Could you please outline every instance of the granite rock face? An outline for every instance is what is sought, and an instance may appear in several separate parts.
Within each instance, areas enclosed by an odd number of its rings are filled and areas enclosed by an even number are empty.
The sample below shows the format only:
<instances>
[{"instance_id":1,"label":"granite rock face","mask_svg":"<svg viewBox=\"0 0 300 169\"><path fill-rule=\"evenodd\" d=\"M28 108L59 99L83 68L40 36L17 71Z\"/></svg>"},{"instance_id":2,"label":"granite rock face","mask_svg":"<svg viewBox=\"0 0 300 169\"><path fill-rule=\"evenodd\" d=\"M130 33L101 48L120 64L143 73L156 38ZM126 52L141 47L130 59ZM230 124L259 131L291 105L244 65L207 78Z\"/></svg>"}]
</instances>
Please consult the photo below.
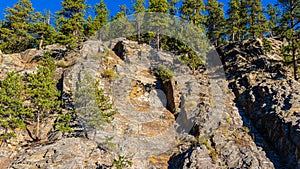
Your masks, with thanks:
<instances>
[{"instance_id":1,"label":"granite rock face","mask_svg":"<svg viewBox=\"0 0 300 169\"><path fill-rule=\"evenodd\" d=\"M248 122L241 110L235 103L236 89L233 94L228 88L228 84L222 65L208 65L193 71L179 59L179 57L169 52L159 51L146 45L120 38L109 42L89 41L83 43L82 48L78 51L68 53L61 46L50 46L46 49L53 51L58 63L62 61L68 62L67 66L60 67L57 71L61 83L62 99L65 99L64 111L73 110L76 98L75 94L79 80L86 71L99 81L99 85L110 98L118 113L114 115L111 123L104 125L101 130L86 130L82 128L81 122L75 120L73 125L74 133L63 134L50 127L54 121L48 120L43 133L44 142L34 143L29 140L27 131L22 132L23 136L17 141L4 146L0 152L3 157L0 161L9 163L11 168L115 168L114 162L127 159L133 163L129 168L214 168L274 168L273 161L268 158L266 153L251 136L252 128L246 128ZM32 69L26 66L35 65L35 55L32 50L24 52L29 55L13 54L17 62L9 61L9 55L3 55L2 66L6 72L10 70L9 65L17 65L14 70L28 71ZM155 75L159 64L164 65L174 72L174 78L165 84ZM225 49L223 53L237 54L242 63L248 60L241 55L248 52L240 49L230 50ZM255 45L249 44L247 49L255 48L254 57L260 58L263 51ZM296 106L297 98L295 94L290 100L283 102L290 102L292 106L287 108L297 111L293 106ZM212 50L210 59L219 61L219 56ZM267 98L272 96L264 95L263 87L255 89ZM252 63L262 68L262 59ZM229 86L234 82L240 82L229 79ZM254 76L249 83L256 83ZM234 62L229 59L225 64ZM294 137L294 143L298 138ZM269 100L273 103L276 100ZM227 74L229 69L225 69ZM267 58L266 62L270 62Z\"/></svg>"},{"instance_id":2,"label":"granite rock face","mask_svg":"<svg viewBox=\"0 0 300 169\"><path fill-rule=\"evenodd\" d=\"M87 139L81 138L65 138L52 144L47 145L43 145L37 146L33 148L25 150L23 154L18 156L13 162L9 168L12 169L20 169L51 168L63 169L70 168L94 168L109 167L113 163L113 159L117 158L115 154L110 153L98 146L96 142Z\"/></svg>"},{"instance_id":3,"label":"granite rock face","mask_svg":"<svg viewBox=\"0 0 300 169\"><path fill-rule=\"evenodd\" d=\"M261 149L263 148L257 146L249 134L249 129L245 126L245 122L234 102L234 96L228 88L228 84L223 77L215 78L211 78L213 69L208 68L206 73L197 75L200 85L200 94L201 98L199 103L201 106L201 110L198 115L195 124L190 133L193 137L189 137L182 139L186 144L179 145L179 151L169 160L170 168L183 168L187 169L210 168L261 168L274 168L273 163L266 157L266 153Z\"/></svg>"},{"instance_id":4,"label":"granite rock face","mask_svg":"<svg viewBox=\"0 0 300 169\"><path fill-rule=\"evenodd\" d=\"M299 114L300 110L300 96L299 94L300 86L299 82L293 80L288 70L283 67L282 59L279 54L279 50L282 43L273 39L269 39L273 47L270 53L263 52L258 53L255 51L264 51L262 46L258 46L255 48L247 48L247 45L236 43L221 47L219 50L223 61L230 87L233 91L236 97L236 102L238 106L246 115L250 120L251 125L255 127L266 139L280 156L281 161L284 165L284 168L300 168L299 140L300 130L300 118ZM251 41L246 44L255 45L256 41Z\"/></svg>"}]
</instances>

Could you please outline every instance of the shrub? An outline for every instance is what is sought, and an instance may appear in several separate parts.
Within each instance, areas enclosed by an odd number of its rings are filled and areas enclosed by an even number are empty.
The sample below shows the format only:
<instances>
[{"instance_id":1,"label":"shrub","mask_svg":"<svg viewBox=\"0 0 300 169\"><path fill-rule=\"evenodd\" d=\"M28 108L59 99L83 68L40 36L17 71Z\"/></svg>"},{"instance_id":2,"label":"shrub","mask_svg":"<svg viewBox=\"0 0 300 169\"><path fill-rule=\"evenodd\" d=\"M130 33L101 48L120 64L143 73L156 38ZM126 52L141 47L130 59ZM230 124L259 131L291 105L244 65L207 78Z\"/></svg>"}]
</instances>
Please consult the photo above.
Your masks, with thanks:
<instances>
[{"instance_id":1,"label":"shrub","mask_svg":"<svg viewBox=\"0 0 300 169\"><path fill-rule=\"evenodd\" d=\"M263 44L264 50L268 53L272 50L272 46L270 42L271 41L268 41L265 37L263 40Z\"/></svg>"},{"instance_id":2,"label":"shrub","mask_svg":"<svg viewBox=\"0 0 300 169\"><path fill-rule=\"evenodd\" d=\"M105 78L107 78L112 79L116 77L114 70L108 69L104 69L102 76Z\"/></svg>"},{"instance_id":3,"label":"shrub","mask_svg":"<svg viewBox=\"0 0 300 169\"><path fill-rule=\"evenodd\" d=\"M123 169L125 167L130 167L132 166L132 162L130 158L129 160L129 158L125 156L120 155L119 154L118 159L114 159L114 161L112 165L113 166L117 167L115 168L118 169Z\"/></svg>"},{"instance_id":4,"label":"shrub","mask_svg":"<svg viewBox=\"0 0 300 169\"><path fill-rule=\"evenodd\" d=\"M163 65L159 64L158 66L158 70L157 70L156 74L162 81L164 83L168 82L173 79L174 75L174 71L173 73L170 69Z\"/></svg>"}]
</instances>

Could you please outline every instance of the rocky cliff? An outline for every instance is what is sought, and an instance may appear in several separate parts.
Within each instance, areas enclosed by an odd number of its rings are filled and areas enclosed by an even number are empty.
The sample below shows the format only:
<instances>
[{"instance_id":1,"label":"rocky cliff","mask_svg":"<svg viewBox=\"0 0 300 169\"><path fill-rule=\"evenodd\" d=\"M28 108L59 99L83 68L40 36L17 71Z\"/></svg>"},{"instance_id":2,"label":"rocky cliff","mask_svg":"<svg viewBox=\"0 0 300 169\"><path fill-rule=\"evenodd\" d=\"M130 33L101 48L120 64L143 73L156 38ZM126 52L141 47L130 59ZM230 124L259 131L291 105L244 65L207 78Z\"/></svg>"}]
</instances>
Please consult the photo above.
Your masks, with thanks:
<instances>
[{"instance_id":1,"label":"rocky cliff","mask_svg":"<svg viewBox=\"0 0 300 169\"><path fill-rule=\"evenodd\" d=\"M75 132L70 133L62 133L52 128L57 116L52 117L44 121L41 130L43 134L42 141L37 143L30 139L29 135L34 125L26 131L19 131L17 137L2 145L0 163L4 166L10 168L113 168L120 166L127 168L265 168L281 168L285 162L287 167L296 168L299 155L298 123L299 103L298 83L289 79L286 75L279 56L271 56L265 55L261 46L250 46L255 43L243 44L230 44L219 49L226 72L222 73L223 67L202 67L197 70L192 70L173 53L158 51L145 44L141 44L121 38L107 42L93 41L88 41L82 44L82 48L78 51L68 52L62 47L55 45L49 46L44 50L51 50L59 66L57 70L57 77L64 102L63 111L71 111L74 107L78 81L86 71L99 81L99 85L114 103L113 107L117 109L111 123L102 125L102 129L94 131L86 131L75 116L71 124ZM20 54L1 55L1 78L5 77L5 73L9 71L16 71L22 73L30 73L36 71L36 63L39 57L44 51L39 51L32 49ZM166 83L156 75L159 65L164 65L174 73L173 78ZM218 57L217 53L213 52L209 54Z\"/></svg>"},{"instance_id":2,"label":"rocky cliff","mask_svg":"<svg viewBox=\"0 0 300 169\"><path fill-rule=\"evenodd\" d=\"M274 39L268 39L272 47L271 51L267 52L264 49L262 43L258 40L250 41L242 43L234 43L219 48L219 52L223 61L229 85L235 95L235 101L240 112L240 114L244 114L249 120L250 132L257 130L261 133L266 140L265 144L269 144L279 155L284 168L300 168L299 140L300 132L299 124L300 118L299 114L300 110L300 95L299 97L300 84L291 77L291 73L288 68L284 66L284 62L279 52L282 42ZM263 138L254 136L254 140L258 141ZM261 143L257 143L259 146Z\"/></svg>"}]
</instances>

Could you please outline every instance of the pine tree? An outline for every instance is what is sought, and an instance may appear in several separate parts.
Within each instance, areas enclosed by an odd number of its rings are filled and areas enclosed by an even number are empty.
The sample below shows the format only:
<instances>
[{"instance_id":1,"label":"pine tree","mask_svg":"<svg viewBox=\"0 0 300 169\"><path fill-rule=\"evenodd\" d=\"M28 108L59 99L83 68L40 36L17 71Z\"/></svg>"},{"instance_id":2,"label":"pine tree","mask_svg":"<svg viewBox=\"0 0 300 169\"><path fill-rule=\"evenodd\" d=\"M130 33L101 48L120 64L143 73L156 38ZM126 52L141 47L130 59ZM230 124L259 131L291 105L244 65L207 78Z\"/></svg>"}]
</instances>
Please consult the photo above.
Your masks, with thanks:
<instances>
[{"instance_id":1,"label":"pine tree","mask_svg":"<svg viewBox=\"0 0 300 169\"><path fill-rule=\"evenodd\" d=\"M120 10L112 19L112 23L111 21L110 28L111 38L126 37L132 33L133 29L133 25L132 23L128 21L128 9L126 5L122 5L121 7L120 5Z\"/></svg>"},{"instance_id":2,"label":"pine tree","mask_svg":"<svg viewBox=\"0 0 300 169\"><path fill-rule=\"evenodd\" d=\"M102 27L108 23L109 10L107 8L106 3L105 5L104 0L102 0L97 4L96 4L94 8L95 10L95 14L96 14L93 24L95 28L94 27L95 31L96 31L100 30ZM100 33L99 36L101 36ZM101 38L102 37L98 38L101 39Z\"/></svg>"},{"instance_id":3,"label":"pine tree","mask_svg":"<svg viewBox=\"0 0 300 169\"><path fill-rule=\"evenodd\" d=\"M120 5L120 10L119 11L112 19L112 20L116 20L120 18L123 18L127 16L127 6L126 5L122 5L121 7Z\"/></svg>"},{"instance_id":4,"label":"pine tree","mask_svg":"<svg viewBox=\"0 0 300 169\"><path fill-rule=\"evenodd\" d=\"M230 33L230 38L232 41L239 40L240 40L241 31L239 26L240 26L241 19L240 14L240 8L241 4L240 0L231 0L229 3L229 8L227 12L228 18L226 24L227 22L227 27L229 35Z\"/></svg>"},{"instance_id":5,"label":"pine tree","mask_svg":"<svg viewBox=\"0 0 300 169\"><path fill-rule=\"evenodd\" d=\"M14 132L10 130L13 130L17 128L25 129L26 125L25 123L25 119L32 116L33 115L30 109L25 106L24 105L25 98L23 93L24 87L21 80L21 76L20 75L15 73L16 72L10 72L5 79L1 81L0 90L0 127L4 128L6 132L7 133L2 133L1 132L0 139L7 139L13 136L14 136Z\"/></svg>"},{"instance_id":6,"label":"pine tree","mask_svg":"<svg viewBox=\"0 0 300 169\"><path fill-rule=\"evenodd\" d=\"M215 0L208 0L206 7L206 10L208 14L207 17L206 25L207 29L207 35L208 37L215 46L218 46L222 41L222 37L224 30L225 19L224 18L223 4L219 3Z\"/></svg>"},{"instance_id":7,"label":"pine tree","mask_svg":"<svg viewBox=\"0 0 300 169\"><path fill-rule=\"evenodd\" d=\"M162 18L158 15L168 14L169 4L167 0L149 0L149 5L148 12L159 13L161 14L154 14L152 18L152 25L156 30L155 34L156 38L156 47L159 51L160 50L162 49L160 39L161 41L161 29L164 29L168 27L169 26L169 22L166 18Z\"/></svg>"},{"instance_id":8,"label":"pine tree","mask_svg":"<svg viewBox=\"0 0 300 169\"><path fill-rule=\"evenodd\" d=\"M36 74L29 74L27 78L26 92L29 97L31 101L31 106L34 111L36 126L35 139L36 141L40 140L40 122L52 113L59 111L59 109L61 102L59 98L60 93L56 87L57 82L54 78L56 69L55 63L53 58L51 58L51 53L46 52L41 59L42 61L38 66L38 70Z\"/></svg>"},{"instance_id":9,"label":"pine tree","mask_svg":"<svg viewBox=\"0 0 300 169\"><path fill-rule=\"evenodd\" d=\"M111 122L111 118L116 112L112 107L113 105L110 100L109 96L105 96L103 89L98 89L99 81L94 80L92 76L87 72L83 72L80 77L75 94L76 109L75 110L80 119L81 122L84 127L86 133L91 129L94 131L94 139L96 134L97 129L102 129L105 124Z\"/></svg>"},{"instance_id":10,"label":"pine tree","mask_svg":"<svg viewBox=\"0 0 300 169\"><path fill-rule=\"evenodd\" d=\"M62 1L62 9L56 13L58 17L56 21L56 26L59 32L58 33L58 37L57 41L62 44L67 45L68 48L72 49L76 47L78 43L83 41L85 37L84 36L84 25L86 22L85 17L84 19L86 9L89 7L86 3L86 0L66 0Z\"/></svg>"},{"instance_id":11,"label":"pine tree","mask_svg":"<svg viewBox=\"0 0 300 169\"><path fill-rule=\"evenodd\" d=\"M54 28L51 24L50 21L51 13L50 11L46 11L46 13L43 17L40 13L37 13L39 18L35 23L31 24L30 28L29 29L30 33L35 37L35 46L38 46L39 49L42 49L43 46L49 45L55 43L56 33L55 29Z\"/></svg>"},{"instance_id":12,"label":"pine tree","mask_svg":"<svg viewBox=\"0 0 300 169\"><path fill-rule=\"evenodd\" d=\"M272 4L268 4L267 7L267 13L269 17L268 24L269 24L268 29L269 27L269 33L271 37L275 36L276 34L276 28L278 24L279 19L278 16L279 11L278 7Z\"/></svg>"},{"instance_id":13,"label":"pine tree","mask_svg":"<svg viewBox=\"0 0 300 169\"><path fill-rule=\"evenodd\" d=\"M87 19L85 24L84 25L84 35L87 37L89 37L93 35L94 33L95 35L96 29L96 25L94 23L93 19L91 15L89 15Z\"/></svg>"},{"instance_id":14,"label":"pine tree","mask_svg":"<svg viewBox=\"0 0 300 169\"><path fill-rule=\"evenodd\" d=\"M205 8L205 6L203 0L184 0L180 9L181 15L182 18L197 26L203 30L204 30L204 28L203 24L206 20L206 18L204 14Z\"/></svg>"},{"instance_id":15,"label":"pine tree","mask_svg":"<svg viewBox=\"0 0 300 169\"><path fill-rule=\"evenodd\" d=\"M35 46L34 41L34 37L30 32L30 27L31 29L33 23L38 19L38 17L37 13L34 13L34 9L31 4L30 0L20 0L12 7L14 8L6 8L7 15L6 13L5 17L5 21L0 29L0 50L1 50L5 53L21 52L29 48L31 48Z\"/></svg>"},{"instance_id":16,"label":"pine tree","mask_svg":"<svg viewBox=\"0 0 300 169\"><path fill-rule=\"evenodd\" d=\"M138 40L139 44L141 41L141 29L142 23L141 19L142 20L144 15L143 14L145 11L145 5L144 7L145 0L135 0L134 4L133 5L134 12L136 19L137 22L136 23L137 30L138 32L137 31Z\"/></svg>"},{"instance_id":17,"label":"pine tree","mask_svg":"<svg viewBox=\"0 0 300 169\"><path fill-rule=\"evenodd\" d=\"M176 6L179 2L181 0L168 0L169 4L169 14L172 15L177 15L178 11L177 7Z\"/></svg>"},{"instance_id":18,"label":"pine tree","mask_svg":"<svg viewBox=\"0 0 300 169\"><path fill-rule=\"evenodd\" d=\"M281 26L283 29L282 35L288 40L288 45L283 47L283 52L286 56L291 54L293 64L294 72L294 79L297 80L299 79L298 74L298 66L299 50L300 46L299 37L299 32L296 32L296 28L299 27L300 8L300 4L299 1L295 0L278 0L282 7L283 11L283 15L281 21Z\"/></svg>"},{"instance_id":19,"label":"pine tree","mask_svg":"<svg viewBox=\"0 0 300 169\"><path fill-rule=\"evenodd\" d=\"M268 31L267 25L267 21L263 13L262 4L261 5L261 0L251 0L247 3L249 3L250 19L249 31L250 37L255 38L261 37L262 38L264 33Z\"/></svg>"},{"instance_id":20,"label":"pine tree","mask_svg":"<svg viewBox=\"0 0 300 169\"><path fill-rule=\"evenodd\" d=\"M249 35L248 29L250 24L249 5L249 2L250 4L249 0L241 0L240 4L241 4L239 12L240 20L238 28L240 29L239 39L242 40L246 39L250 36Z\"/></svg>"}]
</instances>

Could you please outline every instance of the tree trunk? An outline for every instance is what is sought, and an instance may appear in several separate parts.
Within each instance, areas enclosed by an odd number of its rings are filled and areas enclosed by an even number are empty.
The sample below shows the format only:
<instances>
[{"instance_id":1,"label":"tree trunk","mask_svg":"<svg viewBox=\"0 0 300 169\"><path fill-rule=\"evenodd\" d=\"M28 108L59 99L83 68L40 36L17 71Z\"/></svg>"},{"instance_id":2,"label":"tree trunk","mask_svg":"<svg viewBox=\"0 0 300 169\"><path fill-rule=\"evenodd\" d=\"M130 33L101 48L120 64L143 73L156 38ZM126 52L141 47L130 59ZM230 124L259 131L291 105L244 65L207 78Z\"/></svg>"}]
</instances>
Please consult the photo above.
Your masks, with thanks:
<instances>
[{"instance_id":1,"label":"tree trunk","mask_svg":"<svg viewBox=\"0 0 300 169\"><path fill-rule=\"evenodd\" d=\"M39 141L39 133L40 119L40 114L38 111L37 115L37 119L36 132L36 136L35 140L38 141Z\"/></svg>"},{"instance_id":2,"label":"tree trunk","mask_svg":"<svg viewBox=\"0 0 300 169\"><path fill-rule=\"evenodd\" d=\"M141 29L140 31L141 27L140 21L139 19L137 24L138 34L138 42L140 45L141 41Z\"/></svg>"},{"instance_id":3,"label":"tree trunk","mask_svg":"<svg viewBox=\"0 0 300 169\"><path fill-rule=\"evenodd\" d=\"M299 79L298 74L298 64L297 60L298 60L296 53L298 52L296 50L298 49L295 47L294 36L292 38L292 55L293 61L294 75L294 79L297 80Z\"/></svg>"},{"instance_id":4,"label":"tree trunk","mask_svg":"<svg viewBox=\"0 0 300 169\"><path fill-rule=\"evenodd\" d=\"M291 29L293 30L292 41L292 55L293 59L294 75L294 79L296 80L300 79L298 77L298 66L296 52L297 48L295 46L295 42L294 42L296 35L294 37L295 30L294 26L295 28L294 18L292 14L292 17L290 21L291 23ZM291 13L293 13L293 9L289 9L291 10ZM293 1L291 0L290 2L292 5Z\"/></svg>"},{"instance_id":5,"label":"tree trunk","mask_svg":"<svg viewBox=\"0 0 300 169\"><path fill-rule=\"evenodd\" d=\"M44 39L44 35L42 35L41 38L38 49L41 50L42 48L43 43Z\"/></svg>"},{"instance_id":6,"label":"tree trunk","mask_svg":"<svg viewBox=\"0 0 300 169\"><path fill-rule=\"evenodd\" d=\"M294 48L292 53L293 57L293 61L294 73L294 79L297 80L299 79L298 74L298 66L296 52Z\"/></svg>"},{"instance_id":7,"label":"tree trunk","mask_svg":"<svg viewBox=\"0 0 300 169\"><path fill-rule=\"evenodd\" d=\"M157 36L157 50L160 50L160 34L158 29Z\"/></svg>"},{"instance_id":8,"label":"tree trunk","mask_svg":"<svg viewBox=\"0 0 300 169\"><path fill-rule=\"evenodd\" d=\"M94 133L93 140L96 140L96 136L97 132L96 128L94 128Z\"/></svg>"}]
</instances>

